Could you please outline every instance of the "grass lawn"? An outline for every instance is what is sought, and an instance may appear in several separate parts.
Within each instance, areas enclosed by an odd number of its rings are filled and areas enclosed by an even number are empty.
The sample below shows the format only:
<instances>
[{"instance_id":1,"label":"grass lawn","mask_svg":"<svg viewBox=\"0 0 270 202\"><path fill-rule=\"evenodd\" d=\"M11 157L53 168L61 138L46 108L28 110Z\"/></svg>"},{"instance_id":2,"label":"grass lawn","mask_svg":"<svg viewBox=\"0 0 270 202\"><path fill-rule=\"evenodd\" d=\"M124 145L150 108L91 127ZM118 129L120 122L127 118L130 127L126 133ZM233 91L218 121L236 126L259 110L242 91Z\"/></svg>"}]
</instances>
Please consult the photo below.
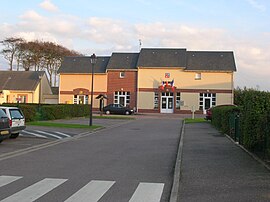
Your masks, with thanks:
<instances>
[{"instance_id":1,"label":"grass lawn","mask_svg":"<svg viewBox=\"0 0 270 202\"><path fill-rule=\"evenodd\" d=\"M195 123L207 123L210 121L208 121L203 118L193 118L195 119L190 118L186 118L185 121L186 124Z\"/></svg>"},{"instance_id":2,"label":"grass lawn","mask_svg":"<svg viewBox=\"0 0 270 202\"><path fill-rule=\"evenodd\" d=\"M94 129L99 128L102 126L95 125L91 126L79 124L71 124L59 123L43 121L38 121L34 122L28 122L27 125L38 126L54 127L65 128L83 128Z\"/></svg>"},{"instance_id":3,"label":"grass lawn","mask_svg":"<svg viewBox=\"0 0 270 202\"><path fill-rule=\"evenodd\" d=\"M98 115L94 115L93 118L94 119L122 119L129 120L133 120L136 118L130 115L101 115L103 116Z\"/></svg>"}]
</instances>

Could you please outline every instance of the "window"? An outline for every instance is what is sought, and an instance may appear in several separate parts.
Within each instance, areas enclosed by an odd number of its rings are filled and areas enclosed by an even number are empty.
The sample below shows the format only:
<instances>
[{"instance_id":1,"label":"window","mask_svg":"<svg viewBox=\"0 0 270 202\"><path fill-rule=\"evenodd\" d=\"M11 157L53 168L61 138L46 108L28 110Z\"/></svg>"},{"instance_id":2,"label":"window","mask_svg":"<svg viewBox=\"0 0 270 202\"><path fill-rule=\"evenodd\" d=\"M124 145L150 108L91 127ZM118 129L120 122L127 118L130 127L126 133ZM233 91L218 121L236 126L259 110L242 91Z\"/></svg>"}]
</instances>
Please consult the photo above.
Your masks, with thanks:
<instances>
[{"instance_id":1,"label":"window","mask_svg":"<svg viewBox=\"0 0 270 202\"><path fill-rule=\"evenodd\" d=\"M20 103L27 103L27 95L18 95L17 102Z\"/></svg>"},{"instance_id":2,"label":"window","mask_svg":"<svg viewBox=\"0 0 270 202\"><path fill-rule=\"evenodd\" d=\"M75 104L88 104L88 95L74 95L73 102Z\"/></svg>"},{"instance_id":3,"label":"window","mask_svg":"<svg viewBox=\"0 0 270 202\"><path fill-rule=\"evenodd\" d=\"M196 73L195 76L195 80L201 80L201 73Z\"/></svg>"},{"instance_id":4,"label":"window","mask_svg":"<svg viewBox=\"0 0 270 202\"><path fill-rule=\"evenodd\" d=\"M120 72L120 78L124 78L125 76L125 72Z\"/></svg>"},{"instance_id":5,"label":"window","mask_svg":"<svg viewBox=\"0 0 270 202\"><path fill-rule=\"evenodd\" d=\"M114 104L122 104L124 106L130 105L130 92L119 91L115 91L114 94Z\"/></svg>"},{"instance_id":6,"label":"window","mask_svg":"<svg viewBox=\"0 0 270 202\"><path fill-rule=\"evenodd\" d=\"M176 94L176 109L180 109L181 103L181 94L182 93L178 92Z\"/></svg>"},{"instance_id":7,"label":"window","mask_svg":"<svg viewBox=\"0 0 270 202\"><path fill-rule=\"evenodd\" d=\"M154 109L158 109L159 103L159 93L157 92L155 92L154 97Z\"/></svg>"},{"instance_id":8,"label":"window","mask_svg":"<svg viewBox=\"0 0 270 202\"><path fill-rule=\"evenodd\" d=\"M216 93L200 93L199 104L199 109L201 110L205 110L216 105Z\"/></svg>"}]
</instances>

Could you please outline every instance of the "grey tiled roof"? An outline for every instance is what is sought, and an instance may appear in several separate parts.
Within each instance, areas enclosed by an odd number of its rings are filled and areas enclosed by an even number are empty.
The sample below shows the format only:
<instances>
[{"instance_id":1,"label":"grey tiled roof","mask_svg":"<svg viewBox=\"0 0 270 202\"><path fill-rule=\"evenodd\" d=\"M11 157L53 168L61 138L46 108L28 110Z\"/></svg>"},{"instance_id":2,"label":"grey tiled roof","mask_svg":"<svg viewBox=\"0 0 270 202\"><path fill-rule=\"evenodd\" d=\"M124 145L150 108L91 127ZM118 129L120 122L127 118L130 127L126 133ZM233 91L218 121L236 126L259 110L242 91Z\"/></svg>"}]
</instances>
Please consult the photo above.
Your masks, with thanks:
<instances>
[{"instance_id":1,"label":"grey tiled roof","mask_svg":"<svg viewBox=\"0 0 270 202\"><path fill-rule=\"evenodd\" d=\"M139 55L139 53L113 53L111 57L107 66L107 70L110 69L137 69L137 63Z\"/></svg>"},{"instance_id":2,"label":"grey tiled roof","mask_svg":"<svg viewBox=\"0 0 270 202\"><path fill-rule=\"evenodd\" d=\"M152 48L143 48L140 53L137 65L139 67L185 67L186 65L186 49L166 49L162 48L158 49Z\"/></svg>"},{"instance_id":3,"label":"grey tiled roof","mask_svg":"<svg viewBox=\"0 0 270 202\"><path fill-rule=\"evenodd\" d=\"M92 67L92 65L90 61L90 57L86 56L82 56L78 57L65 57L62 63L60 69L59 67L58 73L91 73ZM94 67L94 72L97 73L105 73L106 71L106 67L110 58L111 57L97 57L97 62Z\"/></svg>"},{"instance_id":4,"label":"grey tiled roof","mask_svg":"<svg viewBox=\"0 0 270 202\"><path fill-rule=\"evenodd\" d=\"M190 71L194 70L203 71L236 71L236 67L233 52L225 51L220 52L218 51L187 51L187 57L186 70L190 70Z\"/></svg>"},{"instance_id":5,"label":"grey tiled roof","mask_svg":"<svg viewBox=\"0 0 270 202\"><path fill-rule=\"evenodd\" d=\"M231 51L186 51L186 49L180 49L150 48L144 48L138 53L113 53L111 57L99 57L96 65L95 66L95 73L105 73L107 69L135 69L138 67L150 67L162 68L173 67L182 68L187 71L236 71L236 67L233 52ZM58 69L58 73L91 73L91 68L90 57L82 56L80 57L65 57L59 70Z\"/></svg>"},{"instance_id":6,"label":"grey tiled roof","mask_svg":"<svg viewBox=\"0 0 270 202\"><path fill-rule=\"evenodd\" d=\"M39 76L43 76L45 73L44 71L38 71L40 72L34 71L0 71L0 90L13 90L34 91L36 88L39 82L40 81Z\"/></svg>"}]
</instances>

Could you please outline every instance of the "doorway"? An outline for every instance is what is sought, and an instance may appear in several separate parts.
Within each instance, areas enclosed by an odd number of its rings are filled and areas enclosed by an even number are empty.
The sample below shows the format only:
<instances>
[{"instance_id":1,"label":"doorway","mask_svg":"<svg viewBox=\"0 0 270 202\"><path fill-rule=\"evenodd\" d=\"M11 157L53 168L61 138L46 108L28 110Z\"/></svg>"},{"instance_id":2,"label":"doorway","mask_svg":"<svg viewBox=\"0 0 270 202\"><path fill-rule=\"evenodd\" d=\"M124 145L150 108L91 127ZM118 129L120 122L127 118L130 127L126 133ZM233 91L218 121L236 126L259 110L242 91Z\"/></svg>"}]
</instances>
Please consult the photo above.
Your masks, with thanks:
<instances>
[{"instance_id":1,"label":"doorway","mask_svg":"<svg viewBox=\"0 0 270 202\"><path fill-rule=\"evenodd\" d=\"M161 96L161 111L159 112L164 113L173 113L174 111L174 98L173 93L169 92L163 92Z\"/></svg>"}]
</instances>

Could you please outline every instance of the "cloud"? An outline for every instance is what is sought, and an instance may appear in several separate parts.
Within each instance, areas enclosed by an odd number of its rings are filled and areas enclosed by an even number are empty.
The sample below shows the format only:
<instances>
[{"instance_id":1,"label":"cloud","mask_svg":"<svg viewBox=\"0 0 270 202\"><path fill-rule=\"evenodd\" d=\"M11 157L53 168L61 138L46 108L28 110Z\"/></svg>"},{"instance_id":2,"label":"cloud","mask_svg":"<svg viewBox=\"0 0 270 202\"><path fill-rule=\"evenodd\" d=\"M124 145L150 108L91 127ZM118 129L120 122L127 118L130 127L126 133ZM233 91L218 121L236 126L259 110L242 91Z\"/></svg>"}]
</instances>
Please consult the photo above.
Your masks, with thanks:
<instances>
[{"instance_id":1,"label":"cloud","mask_svg":"<svg viewBox=\"0 0 270 202\"><path fill-rule=\"evenodd\" d=\"M42 9L43 7L43 9L51 12L55 12L58 11L57 5L56 7L50 0L44 0L43 2L39 4Z\"/></svg>"},{"instance_id":2,"label":"cloud","mask_svg":"<svg viewBox=\"0 0 270 202\"><path fill-rule=\"evenodd\" d=\"M256 9L262 11L260 12L264 12L266 9L266 7L258 2L257 0L247 0L247 1L250 5Z\"/></svg>"},{"instance_id":3,"label":"cloud","mask_svg":"<svg viewBox=\"0 0 270 202\"><path fill-rule=\"evenodd\" d=\"M21 15L17 24L0 24L0 39L12 36L17 36L22 37L28 40L33 40L37 39L47 41L52 41L63 45L69 48L89 54L94 52L100 55L109 55L113 52L120 51L139 52L139 39L142 39L142 47L174 47L187 48L187 50L230 50L234 51L238 71L236 74L236 85L254 87L258 84L261 89L269 89L270 83L269 77L270 73L270 52L268 51L270 44L270 36L269 32L258 34L255 41L254 36L245 35L244 37L235 32L231 32L227 30L209 27L204 27L176 22L165 23L161 22L131 24L126 21L108 18L103 18L93 17L86 19L79 18L75 16L65 15L57 13L58 14L49 17L42 15L35 11L31 10Z\"/></svg>"}]
</instances>

